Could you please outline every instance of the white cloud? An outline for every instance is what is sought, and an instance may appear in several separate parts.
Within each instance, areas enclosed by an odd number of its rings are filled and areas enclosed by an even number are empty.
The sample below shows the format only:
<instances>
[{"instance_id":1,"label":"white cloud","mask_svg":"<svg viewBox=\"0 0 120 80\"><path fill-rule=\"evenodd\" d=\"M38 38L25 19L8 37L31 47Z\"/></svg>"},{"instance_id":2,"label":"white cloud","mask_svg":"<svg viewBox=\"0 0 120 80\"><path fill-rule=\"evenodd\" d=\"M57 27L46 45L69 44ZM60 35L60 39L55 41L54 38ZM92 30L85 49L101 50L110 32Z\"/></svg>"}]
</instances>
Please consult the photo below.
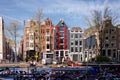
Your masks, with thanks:
<instances>
[{"instance_id":1,"label":"white cloud","mask_svg":"<svg viewBox=\"0 0 120 80\"><path fill-rule=\"evenodd\" d=\"M102 0L90 0L92 1L86 0L23 0L25 1L21 0L15 0L16 2L16 4L17 6L22 8L26 10L31 12L36 11L34 10L38 8L38 7L42 8L45 14L71 14L71 13L84 15L88 15L91 10L96 9L102 9L106 6L110 6L112 9L116 9L120 7L118 3L120 2L119 0L118 1L114 1L104 0L106 1Z\"/></svg>"},{"instance_id":2,"label":"white cloud","mask_svg":"<svg viewBox=\"0 0 120 80\"><path fill-rule=\"evenodd\" d=\"M94 9L102 9L106 6L108 6L113 10L118 12L119 14L120 12L120 4L119 6L120 0L115 1L111 0L14 0L16 4L16 11L18 11L18 10L22 12L23 13L19 14L15 14L18 15L20 15L22 16L20 17L24 17L22 18L29 16L30 18L32 13L33 14L36 9L39 8L43 9L43 13L47 16L44 17L49 17L50 15L57 15L62 17L62 16L68 19L69 21L67 22L73 21L71 22L76 22L74 23L70 23L73 24L82 24L79 22L83 22L81 23L83 24L85 16L89 16L91 11ZM21 15L21 14L24 14L22 15ZM58 16L54 16L56 17Z\"/></svg>"}]
</instances>

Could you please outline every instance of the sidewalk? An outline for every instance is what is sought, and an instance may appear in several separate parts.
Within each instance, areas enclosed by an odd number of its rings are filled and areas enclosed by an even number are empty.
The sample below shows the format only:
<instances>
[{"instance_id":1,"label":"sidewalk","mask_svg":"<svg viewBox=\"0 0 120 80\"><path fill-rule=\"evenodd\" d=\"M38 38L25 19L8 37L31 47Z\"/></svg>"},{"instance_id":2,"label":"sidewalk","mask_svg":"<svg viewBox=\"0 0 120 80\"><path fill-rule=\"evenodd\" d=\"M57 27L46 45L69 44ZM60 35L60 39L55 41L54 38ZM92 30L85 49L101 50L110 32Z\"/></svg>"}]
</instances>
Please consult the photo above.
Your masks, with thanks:
<instances>
[{"instance_id":1,"label":"sidewalk","mask_svg":"<svg viewBox=\"0 0 120 80\"><path fill-rule=\"evenodd\" d=\"M12 66L25 67L30 67L30 63L26 62L22 62L18 63L2 63L1 62L0 67L8 67ZM38 62L36 64L37 67L51 67L55 68L63 66L62 64L50 64L44 65Z\"/></svg>"}]
</instances>

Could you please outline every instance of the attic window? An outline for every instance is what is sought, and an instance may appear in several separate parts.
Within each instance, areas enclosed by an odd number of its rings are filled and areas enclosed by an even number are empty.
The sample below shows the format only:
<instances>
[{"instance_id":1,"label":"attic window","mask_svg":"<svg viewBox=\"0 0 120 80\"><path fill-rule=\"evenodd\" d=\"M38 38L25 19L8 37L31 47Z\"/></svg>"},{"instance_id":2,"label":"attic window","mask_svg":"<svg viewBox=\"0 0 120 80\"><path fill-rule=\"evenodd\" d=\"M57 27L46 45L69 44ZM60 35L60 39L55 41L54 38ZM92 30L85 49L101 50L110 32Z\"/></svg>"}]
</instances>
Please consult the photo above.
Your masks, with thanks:
<instances>
[{"instance_id":1,"label":"attic window","mask_svg":"<svg viewBox=\"0 0 120 80\"><path fill-rule=\"evenodd\" d=\"M64 25L64 22L61 23Z\"/></svg>"},{"instance_id":2,"label":"attic window","mask_svg":"<svg viewBox=\"0 0 120 80\"><path fill-rule=\"evenodd\" d=\"M64 24L64 22L62 22L61 26L65 25Z\"/></svg>"},{"instance_id":3,"label":"attic window","mask_svg":"<svg viewBox=\"0 0 120 80\"><path fill-rule=\"evenodd\" d=\"M46 22L46 26L47 24L49 27L50 23L51 22Z\"/></svg>"}]
</instances>

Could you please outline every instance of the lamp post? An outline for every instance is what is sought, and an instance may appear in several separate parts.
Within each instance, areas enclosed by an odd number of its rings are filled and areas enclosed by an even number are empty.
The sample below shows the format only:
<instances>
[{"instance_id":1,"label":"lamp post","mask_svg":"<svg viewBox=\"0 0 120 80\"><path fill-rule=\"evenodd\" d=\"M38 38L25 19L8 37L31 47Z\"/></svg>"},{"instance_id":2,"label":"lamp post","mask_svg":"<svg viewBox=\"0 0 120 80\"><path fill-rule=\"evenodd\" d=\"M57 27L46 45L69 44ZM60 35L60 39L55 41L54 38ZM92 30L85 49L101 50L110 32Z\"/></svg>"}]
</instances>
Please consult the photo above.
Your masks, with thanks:
<instances>
[{"instance_id":1,"label":"lamp post","mask_svg":"<svg viewBox=\"0 0 120 80\"><path fill-rule=\"evenodd\" d=\"M89 54L89 52L90 40L89 38L90 36L88 31L88 42L89 40L88 45L88 49L87 54L87 58L86 62L87 60L86 65L86 80L87 80L88 67Z\"/></svg>"}]
</instances>

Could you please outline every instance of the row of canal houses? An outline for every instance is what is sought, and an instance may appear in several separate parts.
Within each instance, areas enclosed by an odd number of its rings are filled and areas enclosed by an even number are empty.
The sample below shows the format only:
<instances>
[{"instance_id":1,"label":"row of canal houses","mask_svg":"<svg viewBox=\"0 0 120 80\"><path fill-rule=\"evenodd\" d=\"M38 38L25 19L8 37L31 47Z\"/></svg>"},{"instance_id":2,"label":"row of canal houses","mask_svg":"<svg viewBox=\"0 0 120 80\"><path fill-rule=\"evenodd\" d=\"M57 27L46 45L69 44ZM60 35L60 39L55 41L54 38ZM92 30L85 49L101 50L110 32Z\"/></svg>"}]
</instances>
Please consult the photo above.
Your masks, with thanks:
<instances>
[{"instance_id":1,"label":"row of canal houses","mask_svg":"<svg viewBox=\"0 0 120 80\"><path fill-rule=\"evenodd\" d=\"M62 61L63 58L67 57L71 59L73 61L84 62L89 60L90 61L94 61L97 55L100 55L107 56L112 60L120 61L120 51L119 53L120 48L120 37L119 30L120 30L119 26L113 26L111 22L111 19L109 18L104 19L103 22L99 28L99 29L95 27L91 27L87 29L83 29L80 27L68 27L64 20L62 19L61 18L57 25L54 25L50 19L48 17L47 19L40 23L40 26L39 24L36 20L32 19L28 21L24 21L24 31L23 38L21 42L21 47L23 48L19 48L19 54L20 52L23 56L23 59L26 60L30 60L34 58L39 61L39 60L49 58L56 59L60 61ZM104 36L102 35L100 39L100 34L104 34ZM100 40L102 37L102 43ZM103 45L101 48L100 45ZM20 50L21 49L23 50Z\"/></svg>"}]
</instances>

